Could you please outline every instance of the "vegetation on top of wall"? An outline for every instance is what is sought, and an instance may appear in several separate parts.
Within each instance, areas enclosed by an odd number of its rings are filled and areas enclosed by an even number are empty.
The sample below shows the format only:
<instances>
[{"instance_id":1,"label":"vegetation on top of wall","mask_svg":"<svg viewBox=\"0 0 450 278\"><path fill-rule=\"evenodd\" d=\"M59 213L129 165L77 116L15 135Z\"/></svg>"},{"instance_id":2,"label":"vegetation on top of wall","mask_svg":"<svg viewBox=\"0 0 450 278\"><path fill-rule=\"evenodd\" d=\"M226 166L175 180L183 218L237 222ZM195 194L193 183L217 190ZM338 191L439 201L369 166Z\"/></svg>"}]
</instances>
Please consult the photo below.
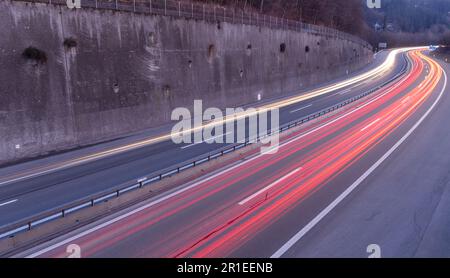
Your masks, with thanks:
<instances>
[{"instance_id":1,"label":"vegetation on top of wall","mask_svg":"<svg viewBox=\"0 0 450 278\"><path fill-rule=\"evenodd\" d=\"M243 0L183 0L214 4L263 13L278 17L301 21L307 23L325 26L346 32L360 37L376 46L380 42L388 42L389 46L418 45L431 42L435 44L450 44L450 0L382 0L382 9L369 9L366 4L367 0Z\"/></svg>"}]
</instances>

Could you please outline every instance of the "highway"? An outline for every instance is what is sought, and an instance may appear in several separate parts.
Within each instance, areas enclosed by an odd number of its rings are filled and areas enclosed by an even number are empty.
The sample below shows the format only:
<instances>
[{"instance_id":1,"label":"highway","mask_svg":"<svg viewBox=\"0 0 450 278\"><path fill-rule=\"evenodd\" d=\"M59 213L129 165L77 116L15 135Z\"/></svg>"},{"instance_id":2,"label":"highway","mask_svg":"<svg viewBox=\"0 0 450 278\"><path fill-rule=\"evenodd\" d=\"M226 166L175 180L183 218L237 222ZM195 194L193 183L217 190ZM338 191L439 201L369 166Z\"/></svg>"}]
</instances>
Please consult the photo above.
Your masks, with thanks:
<instances>
[{"instance_id":1,"label":"highway","mask_svg":"<svg viewBox=\"0 0 450 278\"><path fill-rule=\"evenodd\" d=\"M0 227L57 207L103 191L126 182L139 179L190 159L222 147L223 145L205 143L191 146L174 144L167 133L171 130L162 128L147 136L125 138L120 140L71 152L31 161L0 169ZM390 79L401 71L406 63L402 53L398 51L386 52L378 53L372 66L341 80L336 80L299 94L294 93L277 100L269 100L257 105L261 107L280 108L280 118L281 124L295 120L362 93Z\"/></svg>"},{"instance_id":2,"label":"highway","mask_svg":"<svg viewBox=\"0 0 450 278\"><path fill-rule=\"evenodd\" d=\"M66 257L66 246L77 243L81 248L83 257L277 257L367 257L367 246L374 244L380 245L384 257L449 256L448 245L449 224L445 213L449 208L448 166L450 161L446 154L450 148L450 131L444 128L450 116L447 108L450 103L447 84L448 64L437 62L416 49L407 51L408 71L401 78L335 113L282 138L279 151L272 155L257 154L244 161L209 174L204 177L31 249L18 255L25 257ZM342 100L348 94L359 93L384 79L391 77L401 68L404 60L400 51L395 64L377 80L368 79L337 90L282 107L282 122L296 118L295 112L308 114L318 107ZM45 198L50 193L56 195L59 184L32 191L21 195L11 189L7 201L17 197L18 201L0 207L4 223L33 211L35 206L20 207L21 199L29 202L34 198ZM64 183L64 190L87 180L90 174ZM201 145L183 149L193 151L215 146ZM48 177L44 175L23 180L20 184ZM3 216L7 209L10 213L14 208L19 210L11 216ZM2 187L8 195L10 183ZM88 167L99 160L76 167ZM141 167L138 162L127 170ZM77 194L88 194L82 187ZM163 147L164 142L153 146ZM378 59L386 59L386 54Z\"/></svg>"}]
</instances>

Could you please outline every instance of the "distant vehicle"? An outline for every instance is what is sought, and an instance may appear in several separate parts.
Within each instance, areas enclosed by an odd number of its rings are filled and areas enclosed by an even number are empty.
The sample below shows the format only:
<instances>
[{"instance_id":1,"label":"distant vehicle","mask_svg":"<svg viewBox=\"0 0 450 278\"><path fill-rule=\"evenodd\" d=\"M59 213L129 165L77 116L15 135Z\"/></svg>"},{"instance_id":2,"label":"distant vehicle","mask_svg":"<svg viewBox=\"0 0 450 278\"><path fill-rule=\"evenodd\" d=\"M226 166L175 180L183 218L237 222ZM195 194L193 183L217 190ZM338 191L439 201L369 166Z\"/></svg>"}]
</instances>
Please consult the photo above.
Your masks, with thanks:
<instances>
[{"instance_id":1,"label":"distant vehicle","mask_svg":"<svg viewBox=\"0 0 450 278\"><path fill-rule=\"evenodd\" d=\"M432 51L434 51L438 49L439 47L440 46L432 45L430 47L429 45L429 50Z\"/></svg>"},{"instance_id":2,"label":"distant vehicle","mask_svg":"<svg viewBox=\"0 0 450 278\"><path fill-rule=\"evenodd\" d=\"M378 48L379 50L386 49L388 48L388 44L385 42L381 42L378 44Z\"/></svg>"}]
</instances>

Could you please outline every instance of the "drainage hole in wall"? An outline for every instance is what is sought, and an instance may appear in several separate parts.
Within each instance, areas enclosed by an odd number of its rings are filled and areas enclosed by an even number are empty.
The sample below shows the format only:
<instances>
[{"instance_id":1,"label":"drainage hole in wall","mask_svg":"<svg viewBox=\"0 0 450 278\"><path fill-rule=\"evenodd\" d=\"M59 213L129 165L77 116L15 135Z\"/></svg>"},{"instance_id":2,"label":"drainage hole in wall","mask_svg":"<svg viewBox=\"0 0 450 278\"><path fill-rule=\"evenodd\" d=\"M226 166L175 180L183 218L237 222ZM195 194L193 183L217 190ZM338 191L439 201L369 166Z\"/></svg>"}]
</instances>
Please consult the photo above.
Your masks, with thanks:
<instances>
[{"instance_id":1,"label":"drainage hole in wall","mask_svg":"<svg viewBox=\"0 0 450 278\"><path fill-rule=\"evenodd\" d=\"M22 54L23 57L28 60L32 60L38 63L42 64L46 62L47 60L47 56L45 52L35 47L31 46L25 49Z\"/></svg>"},{"instance_id":2,"label":"drainage hole in wall","mask_svg":"<svg viewBox=\"0 0 450 278\"><path fill-rule=\"evenodd\" d=\"M75 38L71 37L64 39L63 45L68 49L75 48L77 46L77 42Z\"/></svg>"},{"instance_id":3,"label":"drainage hole in wall","mask_svg":"<svg viewBox=\"0 0 450 278\"><path fill-rule=\"evenodd\" d=\"M217 52L216 48L214 44L210 44L208 48L208 61L210 62L214 61L213 60L216 56L216 52Z\"/></svg>"}]
</instances>

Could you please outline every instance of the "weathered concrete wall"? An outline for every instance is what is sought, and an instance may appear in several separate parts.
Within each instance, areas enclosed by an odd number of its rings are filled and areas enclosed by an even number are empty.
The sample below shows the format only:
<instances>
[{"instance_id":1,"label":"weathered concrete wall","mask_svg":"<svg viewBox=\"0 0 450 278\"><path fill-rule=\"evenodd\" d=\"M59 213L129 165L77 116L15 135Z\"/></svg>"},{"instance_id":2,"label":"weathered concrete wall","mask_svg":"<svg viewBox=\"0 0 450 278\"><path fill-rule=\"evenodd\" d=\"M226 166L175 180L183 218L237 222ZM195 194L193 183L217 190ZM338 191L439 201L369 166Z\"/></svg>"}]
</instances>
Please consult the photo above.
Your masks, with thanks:
<instances>
[{"instance_id":1,"label":"weathered concrete wall","mask_svg":"<svg viewBox=\"0 0 450 278\"><path fill-rule=\"evenodd\" d=\"M198 21L89 9L78 9L70 10L62 6L0 1L0 164L16 160L103 141L164 124L169 122L172 108L193 106L193 99L202 99L205 106L234 107L255 102L259 93L266 99L289 93L322 81L329 80L359 68L370 62L372 52L361 45L337 38L316 36L311 34L223 23L219 25Z\"/></svg>"}]
</instances>

